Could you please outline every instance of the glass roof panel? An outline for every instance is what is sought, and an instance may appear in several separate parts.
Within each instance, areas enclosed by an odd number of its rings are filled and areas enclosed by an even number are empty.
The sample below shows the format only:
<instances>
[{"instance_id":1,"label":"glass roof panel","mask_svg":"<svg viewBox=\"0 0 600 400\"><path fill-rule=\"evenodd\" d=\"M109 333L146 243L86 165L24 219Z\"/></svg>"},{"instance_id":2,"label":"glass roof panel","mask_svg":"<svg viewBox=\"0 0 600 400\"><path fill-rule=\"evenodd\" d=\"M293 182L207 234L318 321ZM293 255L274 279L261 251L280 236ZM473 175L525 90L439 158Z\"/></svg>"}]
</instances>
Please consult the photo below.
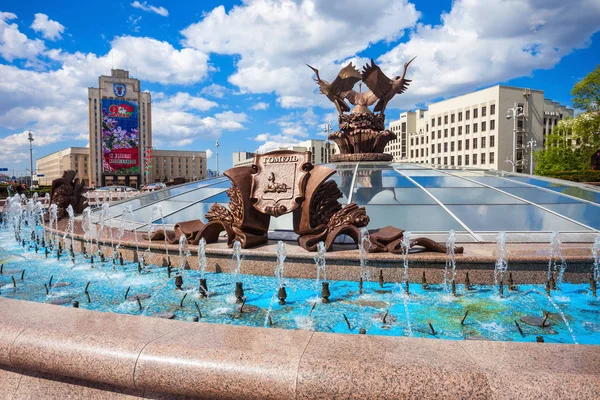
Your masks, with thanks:
<instances>
[{"instance_id":1,"label":"glass roof panel","mask_svg":"<svg viewBox=\"0 0 600 400\"><path fill-rule=\"evenodd\" d=\"M526 204L525 202L508 195L492 189L484 187L469 187L465 188L427 188L428 191L445 205L452 204Z\"/></svg>"},{"instance_id":2,"label":"glass roof panel","mask_svg":"<svg viewBox=\"0 0 600 400\"><path fill-rule=\"evenodd\" d=\"M399 188L389 187L387 188L356 188L352 200L359 205L375 204L386 205L400 204L407 205L438 204L420 188L416 187L410 188Z\"/></svg>"},{"instance_id":3,"label":"glass roof panel","mask_svg":"<svg viewBox=\"0 0 600 400\"><path fill-rule=\"evenodd\" d=\"M565 196L545 190L533 187L508 187L502 188L502 190L537 204L567 203L580 203L578 200Z\"/></svg>"},{"instance_id":4,"label":"glass roof panel","mask_svg":"<svg viewBox=\"0 0 600 400\"><path fill-rule=\"evenodd\" d=\"M517 231L521 232L532 231L542 231L546 232L561 231L589 231L586 228L550 213L533 205L526 204L522 205L514 204L516 205L449 205L448 208L473 231L489 231L493 232L504 231Z\"/></svg>"},{"instance_id":5,"label":"glass roof panel","mask_svg":"<svg viewBox=\"0 0 600 400\"><path fill-rule=\"evenodd\" d=\"M368 228L373 229L381 228L390 225L409 231L425 231L446 232L452 229L456 231L464 231L464 228L439 205L412 205L408 206L376 205L367 205L366 210L370 220Z\"/></svg>"},{"instance_id":6,"label":"glass roof panel","mask_svg":"<svg viewBox=\"0 0 600 400\"><path fill-rule=\"evenodd\" d=\"M444 175L440 176L416 176L414 175L410 177L425 188L448 187L482 187L476 183L471 182L467 180L456 177Z\"/></svg>"},{"instance_id":7,"label":"glass roof panel","mask_svg":"<svg viewBox=\"0 0 600 400\"><path fill-rule=\"evenodd\" d=\"M595 229L600 230L600 207L586 203L574 203L570 204L546 204L543 206L572 219L587 225Z\"/></svg>"}]
</instances>

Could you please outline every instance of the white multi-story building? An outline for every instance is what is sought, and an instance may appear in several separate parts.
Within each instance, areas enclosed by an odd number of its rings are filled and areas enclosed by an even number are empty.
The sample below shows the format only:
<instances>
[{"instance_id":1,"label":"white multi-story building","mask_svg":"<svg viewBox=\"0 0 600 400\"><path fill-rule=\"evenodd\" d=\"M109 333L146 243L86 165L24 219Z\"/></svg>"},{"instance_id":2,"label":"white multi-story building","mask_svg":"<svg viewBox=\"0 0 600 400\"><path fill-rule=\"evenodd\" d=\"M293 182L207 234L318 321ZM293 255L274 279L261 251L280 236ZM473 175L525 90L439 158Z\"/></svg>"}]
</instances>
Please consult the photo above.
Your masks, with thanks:
<instances>
[{"instance_id":1,"label":"white multi-story building","mask_svg":"<svg viewBox=\"0 0 600 400\"><path fill-rule=\"evenodd\" d=\"M75 170L78 176L86 185L89 184L89 149L82 147L69 147L55 152L36 160L36 164L34 180L37 180L39 185L50 186L53 180L62 177L64 171L69 170Z\"/></svg>"},{"instance_id":2,"label":"white multi-story building","mask_svg":"<svg viewBox=\"0 0 600 400\"><path fill-rule=\"evenodd\" d=\"M461 96L430 104L427 110L408 111L401 114L399 120L390 122L389 129L397 135L396 139L388 143L385 151L393 155L395 160L444 166L471 167L503 170L512 171L513 153L513 133L516 146L516 172L530 172L532 167L529 162L531 151L544 146L545 138L552 130L558 121L568 116L573 116L573 110L548 99L544 98L544 91L498 85ZM513 119L512 114L507 115L508 109L522 106L522 113L517 111L517 118Z\"/></svg>"}]
</instances>

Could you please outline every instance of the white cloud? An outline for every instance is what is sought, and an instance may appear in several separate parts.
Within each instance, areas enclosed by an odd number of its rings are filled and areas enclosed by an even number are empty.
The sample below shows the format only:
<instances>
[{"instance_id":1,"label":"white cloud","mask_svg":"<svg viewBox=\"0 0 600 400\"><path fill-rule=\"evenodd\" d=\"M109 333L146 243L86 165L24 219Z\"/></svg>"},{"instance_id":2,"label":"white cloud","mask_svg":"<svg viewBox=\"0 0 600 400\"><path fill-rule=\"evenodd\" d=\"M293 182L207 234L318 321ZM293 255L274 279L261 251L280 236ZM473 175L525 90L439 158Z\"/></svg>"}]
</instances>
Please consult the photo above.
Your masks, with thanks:
<instances>
[{"instance_id":1,"label":"white cloud","mask_svg":"<svg viewBox=\"0 0 600 400\"><path fill-rule=\"evenodd\" d=\"M134 1L131 5L132 7L140 9L144 11L151 12L155 13L164 17L167 17L169 14L168 10L162 6L158 7L150 5L145 1L141 3L138 1Z\"/></svg>"},{"instance_id":2,"label":"white cloud","mask_svg":"<svg viewBox=\"0 0 600 400\"><path fill-rule=\"evenodd\" d=\"M153 104L154 107L158 107L167 110L173 110L188 111L190 110L205 111L218 106L217 103L200 97L196 97L184 92L177 92L176 94L168 97L163 93L157 94L163 100L157 101Z\"/></svg>"},{"instance_id":3,"label":"white cloud","mask_svg":"<svg viewBox=\"0 0 600 400\"><path fill-rule=\"evenodd\" d=\"M268 103L264 102L259 102L250 107L250 109L255 110L264 110L268 109L269 105Z\"/></svg>"},{"instance_id":4,"label":"white cloud","mask_svg":"<svg viewBox=\"0 0 600 400\"><path fill-rule=\"evenodd\" d=\"M42 13L36 13L34 20L31 27L35 32L41 33L44 38L53 41L62 38L62 34L65 28L63 25L56 21L49 19L47 15Z\"/></svg>"},{"instance_id":5,"label":"white cloud","mask_svg":"<svg viewBox=\"0 0 600 400\"><path fill-rule=\"evenodd\" d=\"M43 41L37 39L31 40L24 34L19 31L18 24L6 22L17 18L16 14L5 12L0 12L0 56L11 63L15 59L23 59L34 60L45 48Z\"/></svg>"},{"instance_id":6,"label":"white cloud","mask_svg":"<svg viewBox=\"0 0 600 400\"><path fill-rule=\"evenodd\" d=\"M225 87L221 85L215 84L214 83L210 85L203 88L202 89L200 93L203 94L218 98L222 98L227 94L229 90Z\"/></svg>"},{"instance_id":7,"label":"white cloud","mask_svg":"<svg viewBox=\"0 0 600 400\"><path fill-rule=\"evenodd\" d=\"M139 21L142 19L142 16L134 17L136 16L130 15L128 18L128 26L131 31L136 33L140 31Z\"/></svg>"},{"instance_id":8,"label":"white cloud","mask_svg":"<svg viewBox=\"0 0 600 400\"><path fill-rule=\"evenodd\" d=\"M410 65L407 77L413 81L407 92L393 100L392 106L408 108L416 103L441 96L449 97L467 92L479 87L493 84L517 77L530 75L535 70L552 68L566 55L575 49L587 46L592 34L600 30L600 3L596 0L580 0L571 2L534 0L524 1L518 0L494 2L484 2L473 0L456 0L450 12L442 15L442 24L437 26L421 25L412 33L409 41L400 44L378 58L382 68L389 77L401 73L404 62L416 55L417 59Z\"/></svg>"},{"instance_id":9,"label":"white cloud","mask_svg":"<svg viewBox=\"0 0 600 400\"><path fill-rule=\"evenodd\" d=\"M213 151L211 149L207 149L205 150L207 159L208 159L212 158L213 154Z\"/></svg>"},{"instance_id":10,"label":"white cloud","mask_svg":"<svg viewBox=\"0 0 600 400\"><path fill-rule=\"evenodd\" d=\"M310 72L304 63L318 66L328 76L337 73L338 64L367 48L370 44L385 40L395 40L403 34L403 30L414 25L419 15L414 6L406 0L370 0L368 8L359 0L336 2L328 0L248 0L226 12L225 6L218 6L205 15L201 21L183 30L184 44L202 51L224 54L240 55L236 71L228 80L243 92L264 93L275 91L280 98L279 102L282 107L298 107L318 103L325 104L326 100L309 95L315 88Z\"/></svg>"},{"instance_id":11,"label":"white cloud","mask_svg":"<svg viewBox=\"0 0 600 400\"><path fill-rule=\"evenodd\" d=\"M187 138L218 138L223 131L232 131L245 129L243 123L248 119L244 113L234 113L230 111L222 113L218 113L213 116L202 117L192 113L183 111L174 111L155 107L153 110L153 135L159 137L172 139L174 137L180 138L180 140Z\"/></svg>"}]
</instances>

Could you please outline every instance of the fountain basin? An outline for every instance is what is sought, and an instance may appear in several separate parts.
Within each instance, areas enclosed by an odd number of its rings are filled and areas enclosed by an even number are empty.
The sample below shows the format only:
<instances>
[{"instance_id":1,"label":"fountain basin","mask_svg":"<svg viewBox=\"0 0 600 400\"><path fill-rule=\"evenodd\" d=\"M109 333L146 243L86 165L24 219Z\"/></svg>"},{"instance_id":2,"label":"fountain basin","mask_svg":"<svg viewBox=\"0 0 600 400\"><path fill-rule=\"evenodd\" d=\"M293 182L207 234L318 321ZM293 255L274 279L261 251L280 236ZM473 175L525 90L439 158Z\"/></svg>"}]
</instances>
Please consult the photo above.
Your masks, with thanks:
<instances>
[{"instance_id":1,"label":"fountain basin","mask_svg":"<svg viewBox=\"0 0 600 400\"><path fill-rule=\"evenodd\" d=\"M15 397L38 393L61 395L67 388L73 397L125 394L134 398L160 393L219 399L368 398L404 398L416 395L420 398L528 398L555 397L596 398L600 390L600 352L598 347L479 341L451 342L425 339L356 335L339 335L327 333L208 324L104 313L0 298L0 382L4 382L3 395Z\"/></svg>"}]
</instances>

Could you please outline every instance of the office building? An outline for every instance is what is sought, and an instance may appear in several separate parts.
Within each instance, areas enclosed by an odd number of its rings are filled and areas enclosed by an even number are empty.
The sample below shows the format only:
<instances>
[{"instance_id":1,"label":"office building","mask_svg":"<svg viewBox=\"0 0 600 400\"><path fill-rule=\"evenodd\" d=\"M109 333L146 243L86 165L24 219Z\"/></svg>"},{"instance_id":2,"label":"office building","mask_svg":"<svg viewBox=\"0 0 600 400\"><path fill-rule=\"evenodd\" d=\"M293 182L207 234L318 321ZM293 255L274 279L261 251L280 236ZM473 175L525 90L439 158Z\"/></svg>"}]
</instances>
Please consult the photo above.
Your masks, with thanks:
<instances>
[{"instance_id":1,"label":"office building","mask_svg":"<svg viewBox=\"0 0 600 400\"><path fill-rule=\"evenodd\" d=\"M62 177L64 170L76 170L78 178L87 185L89 184L89 149L84 147L69 147L55 152L36 160L34 179L38 181L38 185L43 186L50 186L53 180Z\"/></svg>"},{"instance_id":2,"label":"office building","mask_svg":"<svg viewBox=\"0 0 600 400\"><path fill-rule=\"evenodd\" d=\"M573 114L573 110L556 102L545 98L544 91L498 85L489 88L430 104L428 109L404 112L400 115L400 119L389 124L389 129L397 135L396 139L388 143L385 151L393 155L394 160L443 166L471 167L512 171L514 162L516 172L529 173L532 169L530 162L530 153L544 145L546 136L551 133L558 121ZM518 109L513 119L513 112L508 110L516 107Z\"/></svg>"}]
</instances>

